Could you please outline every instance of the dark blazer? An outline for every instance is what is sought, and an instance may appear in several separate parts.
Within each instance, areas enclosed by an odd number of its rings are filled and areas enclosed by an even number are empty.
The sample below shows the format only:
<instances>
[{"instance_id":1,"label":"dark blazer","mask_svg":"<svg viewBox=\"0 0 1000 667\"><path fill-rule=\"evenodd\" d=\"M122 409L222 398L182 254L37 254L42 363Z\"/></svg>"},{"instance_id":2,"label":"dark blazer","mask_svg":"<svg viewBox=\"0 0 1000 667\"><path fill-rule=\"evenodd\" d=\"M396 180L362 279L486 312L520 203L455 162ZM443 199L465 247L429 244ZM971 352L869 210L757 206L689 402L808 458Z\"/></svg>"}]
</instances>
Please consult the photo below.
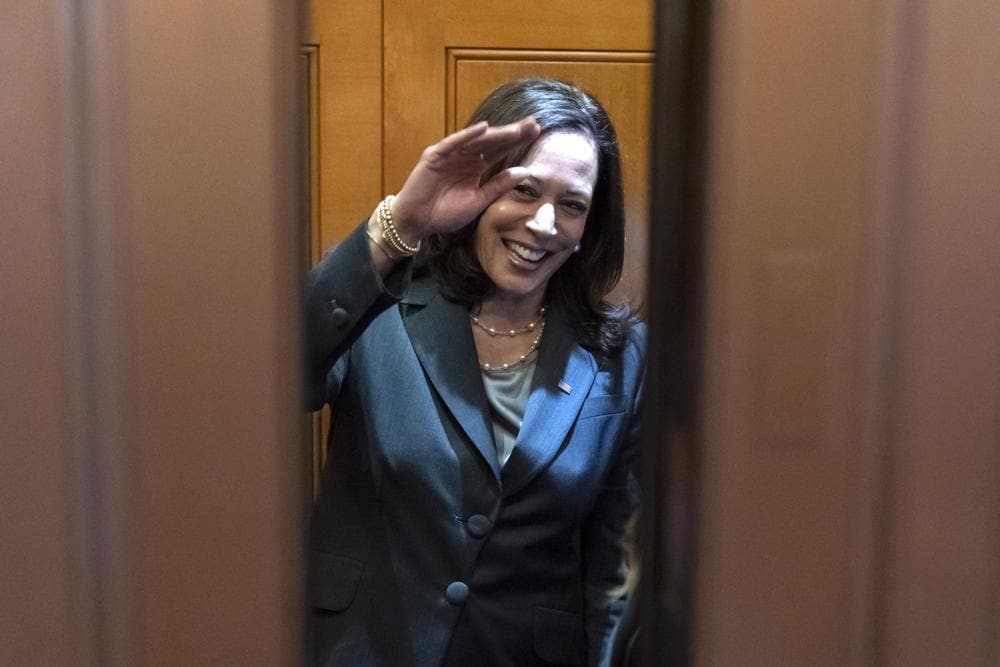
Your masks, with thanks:
<instances>
[{"instance_id":1,"label":"dark blazer","mask_svg":"<svg viewBox=\"0 0 1000 667\"><path fill-rule=\"evenodd\" d=\"M621 606L607 602L607 591L622 581L620 533L634 506L633 468L638 454L638 405L641 392L644 327L638 325L624 353L601 366L580 346L561 311L550 308L539 350L536 373L516 447L503 468L498 463L487 402L466 309L443 298L433 278L412 279L409 261L383 281L372 268L363 224L324 258L308 278L306 290L307 348L312 409L330 402L333 416L328 461L312 520L310 574L312 657L316 665L473 665L596 664Z\"/></svg>"}]
</instances>

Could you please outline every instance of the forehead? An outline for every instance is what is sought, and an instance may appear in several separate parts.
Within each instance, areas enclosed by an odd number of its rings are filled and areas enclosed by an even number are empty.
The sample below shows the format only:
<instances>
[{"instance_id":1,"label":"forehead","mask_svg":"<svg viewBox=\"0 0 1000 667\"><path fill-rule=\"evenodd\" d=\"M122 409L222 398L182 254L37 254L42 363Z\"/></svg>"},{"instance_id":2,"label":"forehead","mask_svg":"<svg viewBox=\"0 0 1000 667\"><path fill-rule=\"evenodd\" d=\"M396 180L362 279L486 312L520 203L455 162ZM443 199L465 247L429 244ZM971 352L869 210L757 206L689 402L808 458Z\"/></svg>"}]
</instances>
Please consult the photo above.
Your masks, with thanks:
<instances>
[{"instance_id":1,"label":"forehead","mask_svg":"<svg viewBox=\"0 0 1000 667\"><path fill-rule=\"evenodd\" d=\"M598 153L594 142L588 134L577 131L555 131L543 135L535 141L525 158L523 165L528 168L533 177L545 180L557 179L571 181L574 187L585 185L592 191L597 176L598 166Z\"/></svg>"}]
</instances>

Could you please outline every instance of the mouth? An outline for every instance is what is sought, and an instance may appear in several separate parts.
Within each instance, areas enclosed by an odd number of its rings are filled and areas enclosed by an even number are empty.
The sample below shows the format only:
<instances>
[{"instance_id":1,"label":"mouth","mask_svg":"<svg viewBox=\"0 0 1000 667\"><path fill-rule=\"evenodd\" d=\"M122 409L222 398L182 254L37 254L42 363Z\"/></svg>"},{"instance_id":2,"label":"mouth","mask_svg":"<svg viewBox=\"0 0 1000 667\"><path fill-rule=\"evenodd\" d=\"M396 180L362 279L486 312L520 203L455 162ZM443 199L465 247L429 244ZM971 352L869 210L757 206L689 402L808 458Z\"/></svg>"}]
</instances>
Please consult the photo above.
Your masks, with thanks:
<instances>
[{"instance_id":1,"label":"mouth","mask_svg":"<svg viewBox=\"0 0 1000 667\"><path fill-rule=\"evenodd\" d=\"M533 264L539 263L549 255L547 251L528 247L515 241L509 240L503 240L504 245L513 256L522 261Z\"/></svg>"}]
</instances>

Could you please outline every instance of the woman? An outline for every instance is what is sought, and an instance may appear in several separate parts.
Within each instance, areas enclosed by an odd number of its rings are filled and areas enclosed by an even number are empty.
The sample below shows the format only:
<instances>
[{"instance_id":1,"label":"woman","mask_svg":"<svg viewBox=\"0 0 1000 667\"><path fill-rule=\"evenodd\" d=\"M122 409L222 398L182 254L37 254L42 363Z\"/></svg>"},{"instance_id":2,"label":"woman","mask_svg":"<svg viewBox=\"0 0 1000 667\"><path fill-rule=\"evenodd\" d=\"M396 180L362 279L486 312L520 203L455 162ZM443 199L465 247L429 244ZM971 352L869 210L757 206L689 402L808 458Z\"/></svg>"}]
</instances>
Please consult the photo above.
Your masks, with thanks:
<instances>
[{"instance_id":1,"label":"woman","mask_svg":"<svg viewBox=\"0 0 1000 667\"><path fill-rule=\"evenodd\" d=\"M572 85L531 78L498 88L478 107L469 126L426 149L396 198L389 198L310 273L306 292L308 357L314 408L330 402L333 416L328 462L313 517L310 584L314 663L332 665L467 665L596 664L619 610L607 593L621 583L621 534L635 503L631 495L642 368L643 330L624 307L611 307L602 300L619 279L623 261L624 221L617 140L609 118L597 102Z\"/></svg>"}]
</instances>

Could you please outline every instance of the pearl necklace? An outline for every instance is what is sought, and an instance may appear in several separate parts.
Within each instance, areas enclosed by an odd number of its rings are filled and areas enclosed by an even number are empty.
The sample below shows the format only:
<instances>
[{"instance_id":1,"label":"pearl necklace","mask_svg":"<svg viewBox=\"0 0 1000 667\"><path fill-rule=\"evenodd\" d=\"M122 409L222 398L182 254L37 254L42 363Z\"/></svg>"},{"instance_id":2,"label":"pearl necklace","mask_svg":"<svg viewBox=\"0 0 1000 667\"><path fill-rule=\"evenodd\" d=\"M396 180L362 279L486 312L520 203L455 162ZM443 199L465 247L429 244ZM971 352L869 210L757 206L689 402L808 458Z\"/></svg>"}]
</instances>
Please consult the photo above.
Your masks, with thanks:
<instances>
[{"instance_id":1,"label":"pearl necklace","mask_svg":"<svg viewBox=\"0 0 1000 667\"><path fill-rule=\"evenodd\" d=\"M490 337L494 337L498 335L505 335L510 337L514 337L521 334L529 332L534 330L544 318L545 308L542 306L535 320L529 323L521 329L512 329L505 331L499 331L494 328L485 326L481 322L476 315L470 314L470 319L473 324L486 332Z\"/></svg>"},{"instance_id":2,"label":"pearl necklace","mask_svg":"<svg viewBox=\"0 0 1000 667\"><path fill-rule=\"evenodd\" d=\"M544 321L540 318L531 325L538 324L538 334L530 345L528 350L523 354L514 362L494 364L488 363L480 363L481 370L486 372L495 371L505 371L513 369L523 364L532 353L537 349L544 330Z\"/></svg>"}]
</instances>

